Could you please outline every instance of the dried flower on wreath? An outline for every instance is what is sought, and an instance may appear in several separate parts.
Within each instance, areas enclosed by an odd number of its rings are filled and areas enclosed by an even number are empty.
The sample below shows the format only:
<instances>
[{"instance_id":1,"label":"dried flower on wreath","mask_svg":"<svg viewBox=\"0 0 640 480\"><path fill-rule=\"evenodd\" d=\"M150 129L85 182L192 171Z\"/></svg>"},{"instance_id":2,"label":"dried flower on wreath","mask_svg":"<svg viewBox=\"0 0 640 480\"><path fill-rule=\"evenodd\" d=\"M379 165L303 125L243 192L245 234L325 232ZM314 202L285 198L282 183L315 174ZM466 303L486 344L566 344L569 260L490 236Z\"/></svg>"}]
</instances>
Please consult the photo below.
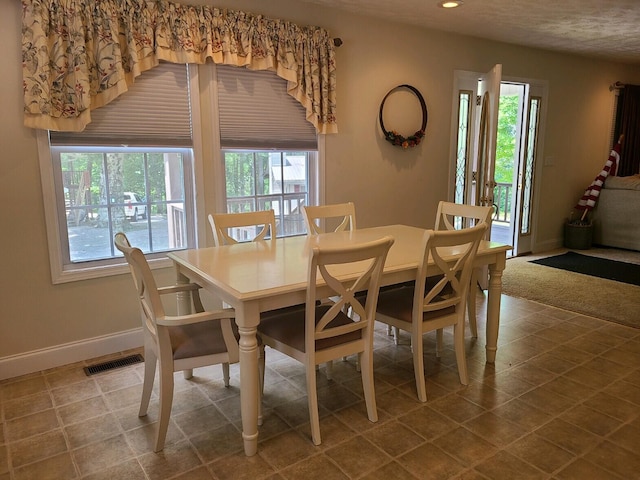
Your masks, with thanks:
<instances>
[{"instance_id":1,"label":"dried flower on wreath","mask_svg":"<svg viewBox=\"0 0 640 480\"><path fill-rule=\"evenodd\" d=\"M414 147L418 145L421 141L425 134L424 130L417 131L412 135L405 138L397 132L393 130L392 131L386 132L385 139L394 145L399 146L405 149L410 147Z\"/></svg>"}]
</instances>

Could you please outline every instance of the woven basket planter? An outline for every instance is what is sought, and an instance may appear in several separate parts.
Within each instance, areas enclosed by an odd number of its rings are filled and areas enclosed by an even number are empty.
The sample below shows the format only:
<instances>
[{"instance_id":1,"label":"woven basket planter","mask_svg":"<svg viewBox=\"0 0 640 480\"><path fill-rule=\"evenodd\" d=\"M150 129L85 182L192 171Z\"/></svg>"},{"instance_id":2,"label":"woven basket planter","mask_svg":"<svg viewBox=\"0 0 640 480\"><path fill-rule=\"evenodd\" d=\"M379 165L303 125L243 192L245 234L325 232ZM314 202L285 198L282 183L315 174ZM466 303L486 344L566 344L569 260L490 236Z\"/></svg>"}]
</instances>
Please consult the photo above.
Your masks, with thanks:
<instances>
[{"instance_id":1,"label":"woven basket planter","mask_svg":"<svg viewBox=\"0 0 640 480\"><path fill-rule=\"evenodd\" d=\"M591 222L587 223L572 223L568 221L564 224L564 246L573 249L590 249L592 245L593 233L593 226Z\"/></svg>"}]
</instances>

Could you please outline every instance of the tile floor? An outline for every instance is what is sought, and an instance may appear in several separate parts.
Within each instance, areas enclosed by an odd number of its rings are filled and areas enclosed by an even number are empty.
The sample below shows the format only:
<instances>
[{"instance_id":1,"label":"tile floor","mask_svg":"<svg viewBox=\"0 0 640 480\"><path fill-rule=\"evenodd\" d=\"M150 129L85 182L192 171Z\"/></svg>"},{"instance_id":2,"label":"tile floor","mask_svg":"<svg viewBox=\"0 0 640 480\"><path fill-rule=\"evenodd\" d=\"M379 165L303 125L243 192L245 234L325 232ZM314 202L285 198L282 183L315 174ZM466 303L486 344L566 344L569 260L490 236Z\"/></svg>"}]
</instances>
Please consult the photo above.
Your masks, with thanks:
<instances>
[{"instance_id":1,"label":"tile floor","mask_svg":"<svg viewBox=\"0 0 640 480\"><path fill-rule=\"evenodd\" d=\"M438 361L434 356L434 337L425 336L429 402L422 404L416 400L409 346L395 346L382 325L377 328L375 366L379 421L374 424L367 420L359 379L352 360L335 364L333 382L319 375L322 446L311 444L302 366L268 349L264 424L260 429L259 454L248 459L243 452L239 423L238 370L234 365L231 388L223 387L220 366L197 370L192 381L178 376L172 419L164 452L155 455L150 448L157 406L154 398L149 416L137 418L142 376L142 363L87 377L80 363L0 382L0 480L128 479L385 479L640 479L640 331L527 301L504 296L497 364L485 364L483 342L467 339L468 360L472 381L466 388L459 385L453 352L449 350Z\"/></svg>"}]
</instances>

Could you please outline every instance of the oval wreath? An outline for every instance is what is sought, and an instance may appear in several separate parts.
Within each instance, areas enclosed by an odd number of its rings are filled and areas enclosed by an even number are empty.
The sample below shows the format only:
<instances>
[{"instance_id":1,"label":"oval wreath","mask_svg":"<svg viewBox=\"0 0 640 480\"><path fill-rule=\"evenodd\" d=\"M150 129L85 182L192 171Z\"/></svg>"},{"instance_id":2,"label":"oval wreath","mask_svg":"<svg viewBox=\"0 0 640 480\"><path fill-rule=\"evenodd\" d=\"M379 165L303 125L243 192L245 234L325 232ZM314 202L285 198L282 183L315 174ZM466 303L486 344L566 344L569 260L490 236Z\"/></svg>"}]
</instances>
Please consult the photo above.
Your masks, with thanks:
<instances>
[{"instance_id":1,"label":"oval wreath","mask_svg":"<svg viewBox=\"0 0 640 480\"><path fill-rule=\"evenodd\" d=\"M406 84L401 84L389 91L384 97L380 106L379 115L379 121L381 129L385 136L385 140L396 146L400 146L404 149L417 146L424 137L428 118L426 103L420 92L413 86ZM388 96L393 92L400 88L406 88L412 91L417 97L420 103L422 111L422 123L421 128L412 135L406 138L394 130L386 131L383 121L383 107Z\"/></svg>"}]
</instances>

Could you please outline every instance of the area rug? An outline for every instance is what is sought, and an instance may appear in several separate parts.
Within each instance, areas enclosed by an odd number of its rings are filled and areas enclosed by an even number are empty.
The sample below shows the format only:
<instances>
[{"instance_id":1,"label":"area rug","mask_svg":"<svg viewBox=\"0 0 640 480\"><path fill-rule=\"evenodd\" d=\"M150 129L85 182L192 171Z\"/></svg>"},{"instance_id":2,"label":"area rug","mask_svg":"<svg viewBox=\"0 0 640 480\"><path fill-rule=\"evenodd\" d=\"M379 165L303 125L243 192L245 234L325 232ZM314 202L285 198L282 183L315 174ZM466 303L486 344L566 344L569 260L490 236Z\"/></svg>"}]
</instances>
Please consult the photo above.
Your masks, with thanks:
<instances>
[{"instance_id":1,"label":"area rug","mask_svg":"<svg viewBox=\"0 0 640 480\"><path fill-rule=\"evenodd\" d=\"M560 249L553 251L508 259L503 276L503 294L535 301L577 313L610 321L640 329L640 286L542 265L532 262L548 257L561 255L567 253L567 249ZM640 265L640 252L603 248L596 248L580 252L585 255Z\"/></svg>"},{"instance_id":2,"label":"area rug","mask_svg":"<svg viewBox=\"0 0 640 480\"><path fill-rule=\"evenodd\" d=\"M640 286L640 265L588 255L584 255L573 251L569 251L563 254L532 260L532 262L537 264L597 277Z\"/></svg>"}]
</instances>

